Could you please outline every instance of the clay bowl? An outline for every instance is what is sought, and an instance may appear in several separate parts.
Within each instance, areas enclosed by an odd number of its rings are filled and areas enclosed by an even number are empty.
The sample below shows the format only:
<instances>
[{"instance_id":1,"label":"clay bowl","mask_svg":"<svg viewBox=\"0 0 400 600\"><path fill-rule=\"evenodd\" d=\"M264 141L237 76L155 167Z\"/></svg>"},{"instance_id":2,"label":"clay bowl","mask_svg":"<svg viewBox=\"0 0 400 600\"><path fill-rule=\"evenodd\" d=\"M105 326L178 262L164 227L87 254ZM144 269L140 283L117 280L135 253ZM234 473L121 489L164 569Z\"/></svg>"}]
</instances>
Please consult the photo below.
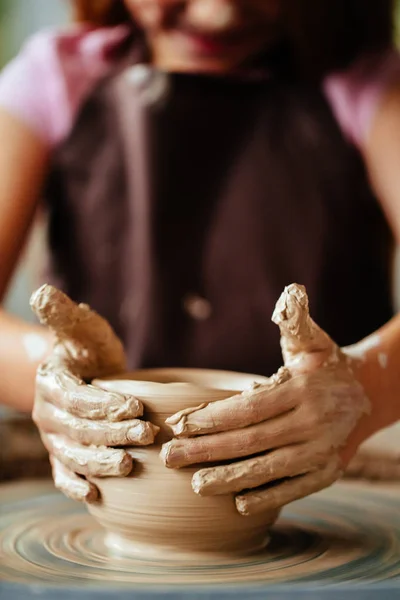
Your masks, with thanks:
<instances>
[{"instance_id":1,"label":"clay bowl","mask_svg":"<svg viewBox=\"0 0 400 600\"><path fill-rule=\"evenodd\" d=\"M161 428L154 446L128 449L136 462L132 474L126 478L97 478L92 480L101 491L101 501L87 507L89 511L107 531L106 543L114 552L154 559L178 557L182 559L228 555L247 555L263 549L269 540L268 529L278 516L276 511L252 517L244 517L237 513L232 495L204 497L195 494L190 486L193 473L204 465L176 470L166 468L159 457L161 444L172 438L171 430L165 424L165 419L180 410L227 398L246 389L255 381L262 383L267 380L262 377L237 373L190 369L157 369L138 371L127 374L118 379L99 380L93 383L105 389L131 394L143 401L145 408L145 418Z\"/></svg>"}]
</instances>

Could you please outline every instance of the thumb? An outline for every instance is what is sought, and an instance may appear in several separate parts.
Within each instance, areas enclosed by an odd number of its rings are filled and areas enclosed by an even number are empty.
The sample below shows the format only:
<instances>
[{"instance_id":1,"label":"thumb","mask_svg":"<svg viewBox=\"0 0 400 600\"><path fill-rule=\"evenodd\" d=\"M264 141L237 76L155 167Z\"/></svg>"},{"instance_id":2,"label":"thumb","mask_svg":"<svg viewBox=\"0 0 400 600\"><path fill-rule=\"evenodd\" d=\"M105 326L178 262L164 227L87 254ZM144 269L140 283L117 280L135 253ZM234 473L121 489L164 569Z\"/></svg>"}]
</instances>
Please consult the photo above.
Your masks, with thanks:
<instances>
[{"instance_id":1,"label":"thumb","mask_svg":"<svg viewBox=\"0 0 400 600\"><path fill-rule=\"evenodd\" d=\"M42 325L46 326L54 333L56 340L54 355L59 359L74 373L85 379L104 376L114 374L125 370L125 356L122 344L107 321L85 304L77 304L61 291L49 285L44 285L33 294L30 301L31 308L38 318Z\"/></svg>"},{"instance_id":2,"label":"thumb","mask_svg":"<svg viewBox=\"0 0 400 600\"><path fill-rule=\"evenodd\" d=\"M319 367L325 364L338 362L340 357L340 350L330 337L310 318L308 298L305 287L297 284L293 284L285 288L277 303L271 320L279 326L281 335L281 345L285 366L296 372L305 372Z\"/></svg>"}]
</instances>

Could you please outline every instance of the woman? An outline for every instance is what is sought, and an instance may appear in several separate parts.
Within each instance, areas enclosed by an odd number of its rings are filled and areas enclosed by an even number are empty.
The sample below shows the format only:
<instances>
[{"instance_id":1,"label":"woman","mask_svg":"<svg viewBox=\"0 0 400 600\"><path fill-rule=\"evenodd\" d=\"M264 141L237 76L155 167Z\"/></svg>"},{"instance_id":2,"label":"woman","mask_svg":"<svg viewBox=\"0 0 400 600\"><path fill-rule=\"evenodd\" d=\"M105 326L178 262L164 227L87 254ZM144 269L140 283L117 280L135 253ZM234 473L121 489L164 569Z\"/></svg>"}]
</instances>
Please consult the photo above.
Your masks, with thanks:
<instances>
[{"instance_id":1,"label":"woman","mask_svg":"<svg viewBox=\"0 0 400 600\"><path fill-rule=\"evenodd\" d=\"M262 455L263 469L240 509L243 513L277 507L333 483L365 438L399 419L397 359L400 351L400 319L392 317L390 272L394 241L400 238L400 215L398 198L399 59L391 47L392 7L389 0L327 2L270 0L119 0L97 3L75 2L79 16L88 24L68 31L40 34L4 73L0 86L1 119L0 192L0 289L4 293L43 190L49 215L49 279L75 299L87 302L110 321L126 346L130 367L170 365L229 368L271 374L280 366L279 343L269 316L283 287L294 280L306 284L315 318L340 346L354 345L343 353L321 332L322 345L286 348L285 359L292 375L268 393L251 393L245 406L237 406L234 400L190 415L179 432L195 438L174 440L163 452L167 466L242 458L229 483L225 466L212 471L213 478L235 492L244 490L253 454ZM92 501L97 490L79 475L102 474L90 443L122 446L129 442L129 418L134 416L127 398L92 397L103 434L93 438L93 410L84 381L114 369L106 344L100 351L90 334L83 337L67 327L68 357L54 353L40 370L34 415L50 453L57 485L74 498ZM31 410L35 369L49 353L50 336L2 314L0 324L2 333L0 393L3 401ZM119 438L107 439L108 402L118 402ZM112 449L108 455L116 476L129 471L124 451ZM297 288L289 290L281 314L305 300ZM48 312L53 291L42 296L48 325L57 327ZM95 358L90 369L82 370L81 354L89 351ZM31 361L25 350L37 342ZM371 333L370 341L357 343Z\"/></svg>"}]
</instances>

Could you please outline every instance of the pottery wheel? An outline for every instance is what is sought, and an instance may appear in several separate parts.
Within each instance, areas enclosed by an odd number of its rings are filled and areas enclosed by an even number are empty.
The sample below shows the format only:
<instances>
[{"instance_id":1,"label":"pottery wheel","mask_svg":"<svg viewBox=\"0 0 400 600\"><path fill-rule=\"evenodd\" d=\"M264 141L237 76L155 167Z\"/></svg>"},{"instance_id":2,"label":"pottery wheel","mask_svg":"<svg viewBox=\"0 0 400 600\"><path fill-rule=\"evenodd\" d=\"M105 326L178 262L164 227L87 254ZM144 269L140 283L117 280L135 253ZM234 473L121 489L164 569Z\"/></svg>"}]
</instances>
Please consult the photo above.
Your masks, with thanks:
<instances>
[{"instance_id":1,"label":"pottery wheel","mask_svg":"<svg viewBox=\"0 0 400 600\"><path fill-rule=\"evenodd\" d=\"M174 598L228 597L265 598L265 590L292 594L297 598L306 590L309 598L311 591L322 587L328 594L329 588L353 587L353 592L365 586L368 594L390 592L389 597L400 597L400 485L384 486L348 483L340 483L328 490L287 507L272 533L270 545L264 553L250 558L221 560L213 564L175 564L169 560L152 562L126 557L111 557L107 554L102 530L81 505L71 502L58 493L49 482L0 485L0 598L26 597L22 590L33 590L41 597L58 598L103 597L118 592L118 597L143 598L169 597Z\"/></svg>"}]
</instances>

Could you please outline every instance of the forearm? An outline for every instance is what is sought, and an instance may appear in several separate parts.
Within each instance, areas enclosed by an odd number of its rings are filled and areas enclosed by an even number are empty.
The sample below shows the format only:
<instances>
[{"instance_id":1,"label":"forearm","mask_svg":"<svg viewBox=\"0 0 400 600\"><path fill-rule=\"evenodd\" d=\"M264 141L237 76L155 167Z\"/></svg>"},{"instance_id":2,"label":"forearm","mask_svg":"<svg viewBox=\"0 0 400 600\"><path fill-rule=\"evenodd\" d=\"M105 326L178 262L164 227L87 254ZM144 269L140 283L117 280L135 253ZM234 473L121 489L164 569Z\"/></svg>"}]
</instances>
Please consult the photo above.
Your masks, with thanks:
<instances>
[{"instance_id":1,"label":"forearm","mask_svg":"<svg viewBox=\"0 0 400 600\"><path fill-rule=\"evenodd\" d=\"M35 380L35 376L38 365L44 360L51 349L51 334L47 331L38 326L27 323L8 314L0 308L0 403L24 412L31 412L33 405Z\"/></svg>"},{"instance_id":2,"label":"forearm","mask_svg":"<svg viewBox=\"0 0 400 600\"><path fill-rule=\"evenodd\" d=\"M371 430L371 434L400 420L400 313L378 331L359 343L344 351L353 358L352 364L357 378L363 386L372 406Z\"/></svg>"}]
</instances>

